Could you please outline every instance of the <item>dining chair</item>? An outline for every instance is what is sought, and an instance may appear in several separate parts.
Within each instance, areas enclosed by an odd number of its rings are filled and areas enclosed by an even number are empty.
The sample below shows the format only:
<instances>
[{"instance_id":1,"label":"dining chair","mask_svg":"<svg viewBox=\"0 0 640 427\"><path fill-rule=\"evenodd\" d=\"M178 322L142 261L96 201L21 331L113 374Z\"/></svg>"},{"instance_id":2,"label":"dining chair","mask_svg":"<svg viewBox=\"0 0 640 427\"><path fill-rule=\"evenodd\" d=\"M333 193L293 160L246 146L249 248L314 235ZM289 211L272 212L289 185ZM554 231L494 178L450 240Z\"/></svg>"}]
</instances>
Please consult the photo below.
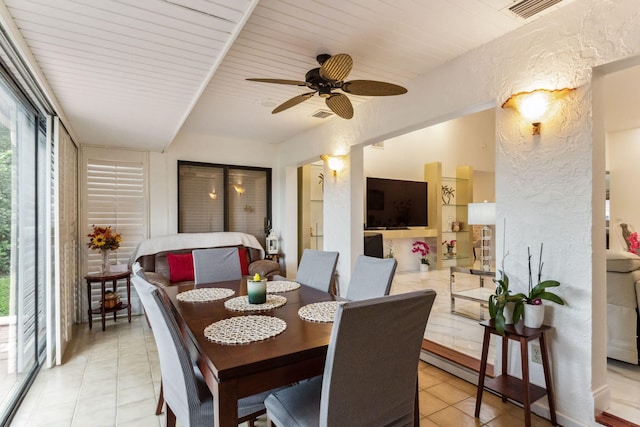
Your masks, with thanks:
<instances>
[{"instance_id":1,"label":"dining chair","mask_svg":"<svg viewBox=\"0 0 640 427\"><path fill-rule=\"evenodd\" d=\"M390 289L397 265L396 258L390 258L384 259L360 255L357 259L350 280L346 295L346 299L353 301L379 297L384 296L389 294Z\"/></svg>"},{"instance_id":2,"label":"dining chair","mask_svg":"<svg viewBox=\"0 0 640 427\"><path fill-rule=\"evenodd\" d=\"M182 426L210 426L214 424L214 415L213 398L197 366L193 363L186 345L183 340L174 315L166 298L156 286L145 280L142 273L134 267L134 274L131 279L147 314L157 346L159 355L164 399L166 403L166 427L175 427L177 418ZM240 399L238 403L238 417L239 423L248 421L250 426L254 426L253 421L258 416L265 413L264 400L269 392L259 394Z\"/></svg>"},{"instance_id":3,"label":"dining chair","mask_svg":"<svg viewBox=\"0 0 640 427\"><path fill-rule=\"evenodd\" d=\"M164 404L164 399L162 382L161 380L158 399L156 407L155 415L161 415ZM144 270L139 262L135 262L132 266L132 270L133 276L139 276L141 279L146 281L146 277L144 273ZM145 318L149 327L152 328L145 310Z\"/></svg>"},{"instance_id":4,"label":"dining chair","mask_svg":"<svg viewBox=\"0 0 640 427\"><path fill-rule=\"evenodd\" d=\"M196 285L206 283L234 280L240 280L242 276L240 261L237 247L222 247L220 248L196 249L192 251L194 266L194 281Z\"/></svg>"},{"instance_id":5,"label":"dining chair","mask_svg":"<svg viewBox=\"0 0 640 427\"><path fill-rule=\"evenodd\" d=\"M339 255L339 252L304 249L296 276L297 282L328 293L335 279L335 272Z\"/></svg>"},{"instance_id":6,"label":"dining chair","mask_svg":"<svg viewBox=\"0 0 640 427\"><path fill-rule=\"evenodd\" d=\"M417 386L417 373L422 341L426 325L436 294L432 289L359 301L348 302L338 307L328 348L323 375L297 384L270 394L265 401L268 419L278 427L297 426L409 426L414 424L414 415L418 415Z\"/></svg>"}]
</instances>

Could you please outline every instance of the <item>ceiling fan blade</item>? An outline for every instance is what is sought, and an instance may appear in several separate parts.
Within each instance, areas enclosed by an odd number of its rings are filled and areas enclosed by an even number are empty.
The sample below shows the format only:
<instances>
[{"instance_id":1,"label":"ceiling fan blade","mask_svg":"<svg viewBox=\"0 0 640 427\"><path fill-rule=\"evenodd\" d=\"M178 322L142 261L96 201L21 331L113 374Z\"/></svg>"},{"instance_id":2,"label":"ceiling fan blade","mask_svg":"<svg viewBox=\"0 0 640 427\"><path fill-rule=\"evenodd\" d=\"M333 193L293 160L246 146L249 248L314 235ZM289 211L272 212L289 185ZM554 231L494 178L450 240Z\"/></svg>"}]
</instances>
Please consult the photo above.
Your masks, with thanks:
<instances>
[{"instance_id":1,"label":"ceiling fan blade","mask_svg":"<svg viewBox=\"0 0 640 427\"><path fill-rule=\"evenodd\" d=\"M286 85L307 86L306 82L302 81L294 80L279 79L259 78L248 78L247 81L251 81L269 83L282 84Z\"/></svg>"},{"instance_id":2,"label":"ceiling fan blade","mask_svg":"<svg viewBox=\"0 0 640 427\"><path fill-rule=\"evenodd\" d=\"M343 83L341 89L346 92L354 95L371 96L385 96L398 95L406 93L407 89L401 86L389 83L369 80L355 80Z\"/></svg>"},{"instance_id":3,"label":"ceiling fan blade","mask_svg":"<svg viewBox=\"0 0 640 427\"><path fill-rule=\"evenodd\" d=\"M329 108L337 115L345 119L350 119L353 117L354 113L353 107L349 99L346 95L342 94L332 94L330 97L326 98L326 103Z\"/></svg>"},{"instance_id":4,"label":"ceiling fan blade","mask_svg":"<svg viewBox=\"0 0 640 427\"><path fill-rule=\"evenodd\" d=\"M350 55L346 54L338 54L331 57L321 64L320 70L320 74L324 79L332 81L342 81L347 77L351 70L353 65L353 61Z\"/></svg>"},{"instance_id":5,"label":"ceiling fan blade","mask_svg":"<svg viewBox=\"0 0 640 427\"><path fill-rule=\"evenodd\" d=\"M310 98L315 94L315 91L299 95L286 101L277 107L271 113L274 114L281 112L294 106L305 101Z\"/></svg>"}]
</instances>

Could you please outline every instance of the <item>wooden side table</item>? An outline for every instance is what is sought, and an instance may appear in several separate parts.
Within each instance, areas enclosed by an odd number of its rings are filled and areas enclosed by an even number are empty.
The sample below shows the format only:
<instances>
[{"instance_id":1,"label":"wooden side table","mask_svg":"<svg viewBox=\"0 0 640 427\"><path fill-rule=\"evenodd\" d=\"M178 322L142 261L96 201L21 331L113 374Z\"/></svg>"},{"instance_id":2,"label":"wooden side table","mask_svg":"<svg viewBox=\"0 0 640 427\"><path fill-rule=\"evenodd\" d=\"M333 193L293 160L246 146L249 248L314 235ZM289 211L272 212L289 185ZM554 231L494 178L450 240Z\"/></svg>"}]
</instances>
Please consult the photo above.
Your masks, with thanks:
<instances>
[{"instance_id":1,"label":"wooden side table","mask_svg":"<svg viewBox=\"0 0 640 427\"><path fill-rule=\"evenodd\" d=\"M489 343L491 334L500 335L495 328L493 320L487 320L479 323L485 328L475 410L475 417L479 417L483 391L485 387L500 394L504 403L509 398L524 405L526 427L531 427L531 403L547 394L552 425L557 425L552 384L547 350L544 333L551 328L547 324L537 328L526 328L521 320L517 325L505 325L505 334L502 341L502 375L494 378L485 378ZM528 341L539 339L546 389L530 383L528 361ZM520 342L522 374L522 380L507 374L508 350L508 343L509 339Z\"/></svg>"},{"instance_id":2,"label":"wooden side table","mask_svg":"<svg viewBox=\"0 0 640 427\"><path fill-rule=\"evenodd\" d=\"M131 274L129 270L121 272L89 274L84 277L87 283L88 312L89 324L89 328L92 329L92 318L94 314L100 314L102 321L102 330L105 331L105 326L106 314L113 312L115 322L116 320L116 315L118 311L125 309L128 311L128 321L131 322L131 313L130 280ZM112 291L116 293L117 281L120 279L126 279L127 303L118 302L115 307L109 308L105 308L105 294L106 282L112 281ZM91 289L92 283L101 283L101 303L99 308L92 309L91 294Z\"/></svg>"}]
</instances>

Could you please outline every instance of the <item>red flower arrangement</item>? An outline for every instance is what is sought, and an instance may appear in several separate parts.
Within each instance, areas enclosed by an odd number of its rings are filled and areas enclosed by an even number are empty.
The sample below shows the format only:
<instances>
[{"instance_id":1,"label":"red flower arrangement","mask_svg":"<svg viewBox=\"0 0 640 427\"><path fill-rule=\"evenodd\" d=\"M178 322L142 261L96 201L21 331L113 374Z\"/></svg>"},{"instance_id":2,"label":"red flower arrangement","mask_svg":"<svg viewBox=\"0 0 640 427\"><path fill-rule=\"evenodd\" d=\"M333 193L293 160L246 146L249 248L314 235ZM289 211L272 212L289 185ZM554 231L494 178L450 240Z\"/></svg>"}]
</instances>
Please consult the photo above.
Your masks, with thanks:
<instances>
[{"instance_id":1,"label":"red flower arrangement","mask_svg":"<svg viewBox=\"0 0 640 427\"><path fill-rule=\"evenodd\" d=\"M453 248L455 246L456 242L456 240L452 240L448 241L446 240L442 242L442 245L446 245L448 249Z\"/></svg>"},{"instance_id":2,"label":"red flower arrangement","mask_svg":"<svg viewBox=\"0 0 640 427\"><path fill-rule=\"evenodd\" d=\"M122 241L121 234L113 232L110 226L106 227L101 227L93 225L93 232L86 236L90 238L90 242L87 244L90 249L109 250L118 249Z\"/></svg>"},{"instance_id":3,"label":"red flower arrangement","mask_svg":"<svg viewBox=\"0 0 640 427\"><path fill-rule=\"evenodd\" d=\"M423 264L430 265L427 255L431 252L430 251L428 244L423 241L414 241L412 249L412 253L419 253L421 257L421 263Z\"/></svg>"}]
</instances>

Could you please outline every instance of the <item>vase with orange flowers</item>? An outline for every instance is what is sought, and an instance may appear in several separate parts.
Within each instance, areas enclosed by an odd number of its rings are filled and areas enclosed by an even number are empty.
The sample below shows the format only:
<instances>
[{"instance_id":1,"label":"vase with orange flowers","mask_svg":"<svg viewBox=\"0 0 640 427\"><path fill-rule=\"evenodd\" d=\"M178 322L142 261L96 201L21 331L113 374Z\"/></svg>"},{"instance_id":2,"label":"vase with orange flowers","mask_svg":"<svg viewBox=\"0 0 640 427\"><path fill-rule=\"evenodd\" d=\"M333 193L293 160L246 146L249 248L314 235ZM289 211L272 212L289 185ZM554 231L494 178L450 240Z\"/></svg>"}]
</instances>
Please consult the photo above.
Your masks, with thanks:
<instances>
[{"instance_id":1,"label":"vase with orange flowers","mask_svg":"<svg viewBox=\"0 0 640 427\"><path fill-rule=\"evenodd\" d=\"M95 249L100 250L102 256L101 273L107 275L110 271L110 264L109 257L110 251L118 249L122 241L121 234L114 232L111 228L111 226L104 227L93 225L93 231L86 236L90 238L89 244L87 244L90 249Z\"/></svg>"}]
</instances>

